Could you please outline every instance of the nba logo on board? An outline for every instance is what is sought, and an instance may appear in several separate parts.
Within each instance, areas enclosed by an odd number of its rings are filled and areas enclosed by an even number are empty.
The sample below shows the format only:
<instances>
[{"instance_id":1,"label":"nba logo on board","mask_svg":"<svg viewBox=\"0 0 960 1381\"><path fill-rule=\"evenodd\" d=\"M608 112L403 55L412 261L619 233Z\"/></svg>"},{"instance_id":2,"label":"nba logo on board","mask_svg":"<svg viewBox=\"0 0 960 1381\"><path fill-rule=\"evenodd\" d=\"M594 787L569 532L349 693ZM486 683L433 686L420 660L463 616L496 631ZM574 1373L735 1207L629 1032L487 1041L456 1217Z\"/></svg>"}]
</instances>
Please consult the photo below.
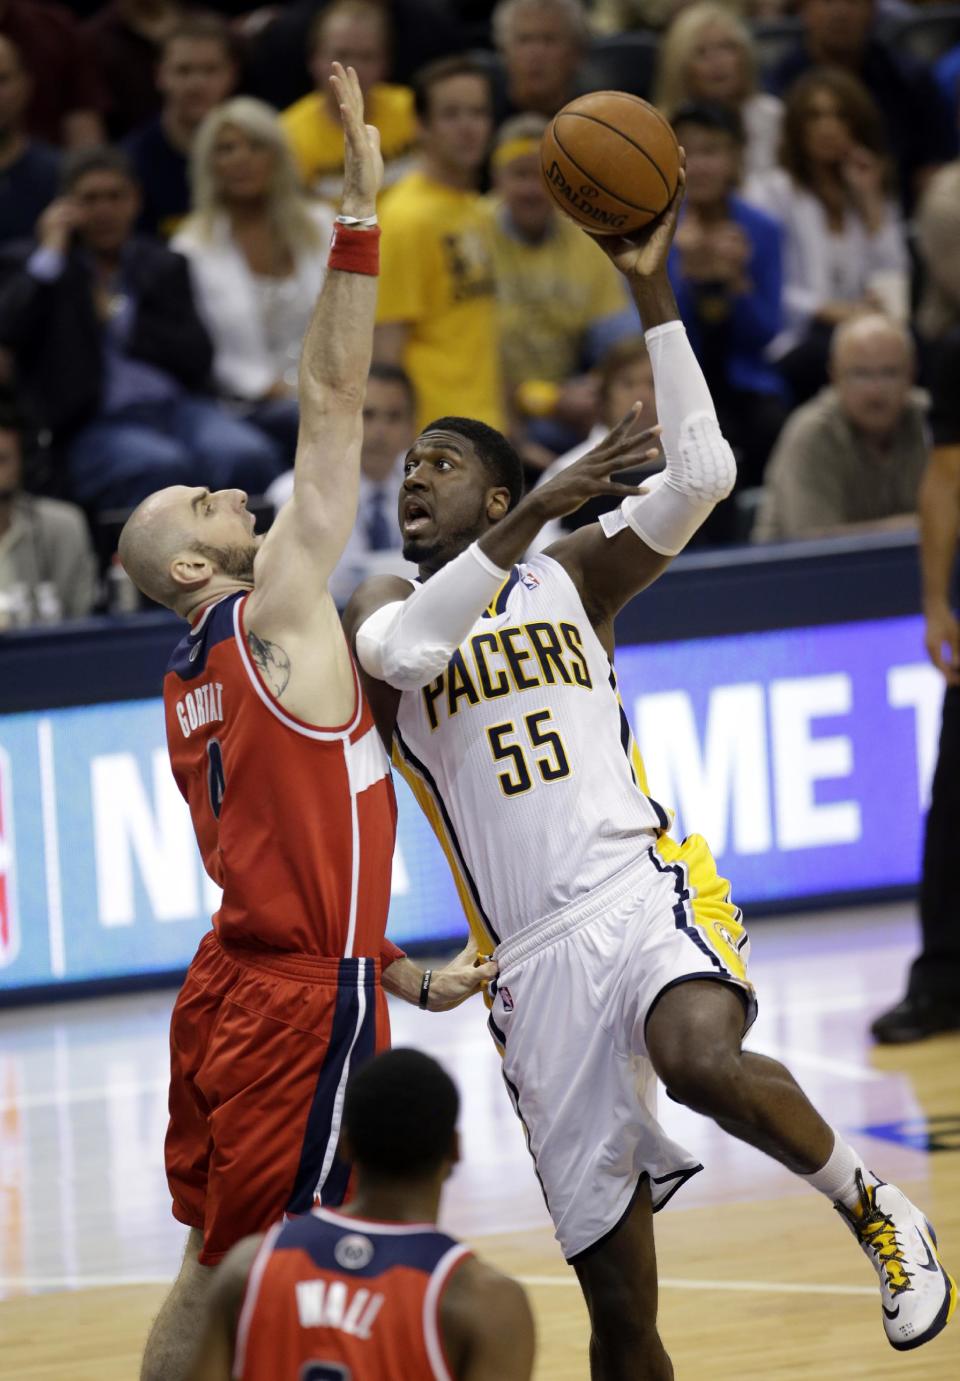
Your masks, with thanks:
<instances>
[{"instance_id":1,"label":"nba logo on board","mask_svg":"<svg viewBox=\"0 0 960 1381\"><path fill-rule=\"evenodd\" d=\"M12 788L12 772L9 755L0 747L0 968L12 963L17 956L20 946L19 920L17 907Z\"/></svg>"}]
</instances>

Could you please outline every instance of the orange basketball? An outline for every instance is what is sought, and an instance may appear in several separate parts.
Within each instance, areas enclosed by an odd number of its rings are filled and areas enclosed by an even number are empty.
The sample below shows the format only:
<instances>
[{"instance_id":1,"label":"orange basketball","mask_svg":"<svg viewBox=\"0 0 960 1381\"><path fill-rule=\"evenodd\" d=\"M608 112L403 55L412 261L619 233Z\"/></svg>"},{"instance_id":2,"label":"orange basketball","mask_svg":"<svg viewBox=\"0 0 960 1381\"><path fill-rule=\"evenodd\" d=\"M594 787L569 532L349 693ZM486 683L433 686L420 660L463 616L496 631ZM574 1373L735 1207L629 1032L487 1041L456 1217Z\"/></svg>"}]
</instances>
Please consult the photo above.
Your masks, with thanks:
<instances>
[{"instance_id":1,"label":"orange basketball","mask_svg":"<svg viewBox=\"0 0 960 1381\"><path fill-rule=\"evenodd\" d=\"M575 99L558 112L544 133L541 143L542 172L557 206L580 225L596 234L627 234L648 224L664 210L676 191L679 168L679 147L671 126L657 109L639 97L616 91L598 91Z\"/></svg>"}]
</instances>

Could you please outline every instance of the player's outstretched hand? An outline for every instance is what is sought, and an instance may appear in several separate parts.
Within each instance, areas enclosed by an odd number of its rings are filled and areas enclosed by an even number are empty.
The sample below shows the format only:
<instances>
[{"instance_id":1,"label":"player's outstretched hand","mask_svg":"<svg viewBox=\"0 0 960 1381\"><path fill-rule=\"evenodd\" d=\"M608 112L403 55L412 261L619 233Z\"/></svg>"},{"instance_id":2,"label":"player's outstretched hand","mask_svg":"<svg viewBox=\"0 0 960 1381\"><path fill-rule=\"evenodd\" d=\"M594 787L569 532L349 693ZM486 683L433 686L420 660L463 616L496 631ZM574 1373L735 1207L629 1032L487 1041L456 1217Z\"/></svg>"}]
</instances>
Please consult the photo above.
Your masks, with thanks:
<instances>
[{"instance_id":1,"label":"player's outstretched hand","mask_svg":"<svg viewBox=\"0 0 960 1381\"><path fill-rule=\"evenodd\" d=\"M434 971L431 979L428 1006L430 1011L442 1011L454 1008L479 991L497 975L498 965L490 960L482 960L472 937L461 952L443 968Z\"/></svg>"},{"instance_id":2,"label":"player's outstretched hand","mask_svg":"<svg viewBox=\"0 0 960 1381\"><path fill-rule=\"evenodd\" d=\"M355 70L351 67L345 69L339 62L333 62L330 82L338 101L345 139L344 187L341 210L343 214L358 217L372 216L376 210L376 197L382 185L384 172L379 133L376 127L364 123L364 105L363 96Z\"/></svg>"},{"instance_id":3,"label":"player's outstretched hand","mask_svg":"<svg viewBox=\"0 0 960 1381\"><path fill-rule=\"evenodd\" d=\"M660 215L646 226L629 236L590 235L619 271L629 278L649 278L666 271L667 260L676 228L685 188L685 152L681 147L678 183L674 196Z\"/></svg>"},{"instance_id":4,"label":"player's outstretched hand","mask_svg":"<svg viewBox=\"0 0 960 1381\"><path fill-rule=\"evenodd\" d=\"M594 448L545 483L537 486L523 502L536 504L546 509L546 518L559 518L573 512L593 497L624 497L642 495L644 488L614 480L614 475L629 470L647 462L659 454L659 426L645 428L641 421L642 404L637 403L622 421Z\"/></svg>"}]
</instances>

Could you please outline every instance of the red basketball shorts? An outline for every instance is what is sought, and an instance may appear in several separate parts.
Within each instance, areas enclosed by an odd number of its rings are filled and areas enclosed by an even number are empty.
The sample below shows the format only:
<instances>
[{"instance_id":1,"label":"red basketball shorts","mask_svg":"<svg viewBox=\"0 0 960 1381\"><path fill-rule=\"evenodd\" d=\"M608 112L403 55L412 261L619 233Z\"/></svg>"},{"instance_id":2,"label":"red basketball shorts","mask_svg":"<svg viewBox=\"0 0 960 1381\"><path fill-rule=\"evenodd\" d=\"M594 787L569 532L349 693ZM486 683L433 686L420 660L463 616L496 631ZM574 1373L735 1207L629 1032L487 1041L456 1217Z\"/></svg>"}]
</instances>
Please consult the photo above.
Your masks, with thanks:
<instances>
[{"instance_id":1,"label":"red basketball shorts","mask_svg":"<svg viewBox=\"0 0 960 1381\"><path fill-rule=\"evenodd\" d=\"M389 1045L389 1024L378 959L340 959L255 951L221 944L212 931L202 940L174 1007L171 1022L170 1120L165 1145L166 1170L176 1219L204 1232L200 1263L213 1266L243 1236L264 1230L286 1213L304 1213L317 1202L333 1206L344 1201L350 1169L337 1155L345 1086L349 1072Z\"/></svg>"}]
</instances>

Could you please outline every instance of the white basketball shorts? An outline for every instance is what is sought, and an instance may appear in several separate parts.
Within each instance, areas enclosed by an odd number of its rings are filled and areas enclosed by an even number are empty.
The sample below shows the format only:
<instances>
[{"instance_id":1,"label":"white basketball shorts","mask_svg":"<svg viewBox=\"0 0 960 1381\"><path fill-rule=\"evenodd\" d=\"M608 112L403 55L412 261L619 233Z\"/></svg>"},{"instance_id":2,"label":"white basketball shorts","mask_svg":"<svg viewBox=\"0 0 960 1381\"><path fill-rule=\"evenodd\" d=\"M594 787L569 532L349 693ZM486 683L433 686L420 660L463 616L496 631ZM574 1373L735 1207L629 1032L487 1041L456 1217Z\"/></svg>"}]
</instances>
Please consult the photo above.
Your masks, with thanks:
<instances>
[{"instance_id":1,"label":"white basketball shorts","mask_svg":"<svg viewBox=\"0 0 960 1381\"><path fill-rule=\"evenodd\" d=\"M564 1257L570 1262L600 1245L627 1216L640 1185L648 1179L655 1211L702 1166L664 1133L656 1118L657 1080L646 1053L645 1024L658 998L673 985L693 979L718 979L736 987L745 999L745 1031L756 1017L756 999L745 972L750 942L703 838L692 834L680 846L667 835L653 841L636 861L596 891L502 944L494 954L500 966L488 1025L502 1056L504 1079L523 1127Z\"/></svg>"}]
</instances>

